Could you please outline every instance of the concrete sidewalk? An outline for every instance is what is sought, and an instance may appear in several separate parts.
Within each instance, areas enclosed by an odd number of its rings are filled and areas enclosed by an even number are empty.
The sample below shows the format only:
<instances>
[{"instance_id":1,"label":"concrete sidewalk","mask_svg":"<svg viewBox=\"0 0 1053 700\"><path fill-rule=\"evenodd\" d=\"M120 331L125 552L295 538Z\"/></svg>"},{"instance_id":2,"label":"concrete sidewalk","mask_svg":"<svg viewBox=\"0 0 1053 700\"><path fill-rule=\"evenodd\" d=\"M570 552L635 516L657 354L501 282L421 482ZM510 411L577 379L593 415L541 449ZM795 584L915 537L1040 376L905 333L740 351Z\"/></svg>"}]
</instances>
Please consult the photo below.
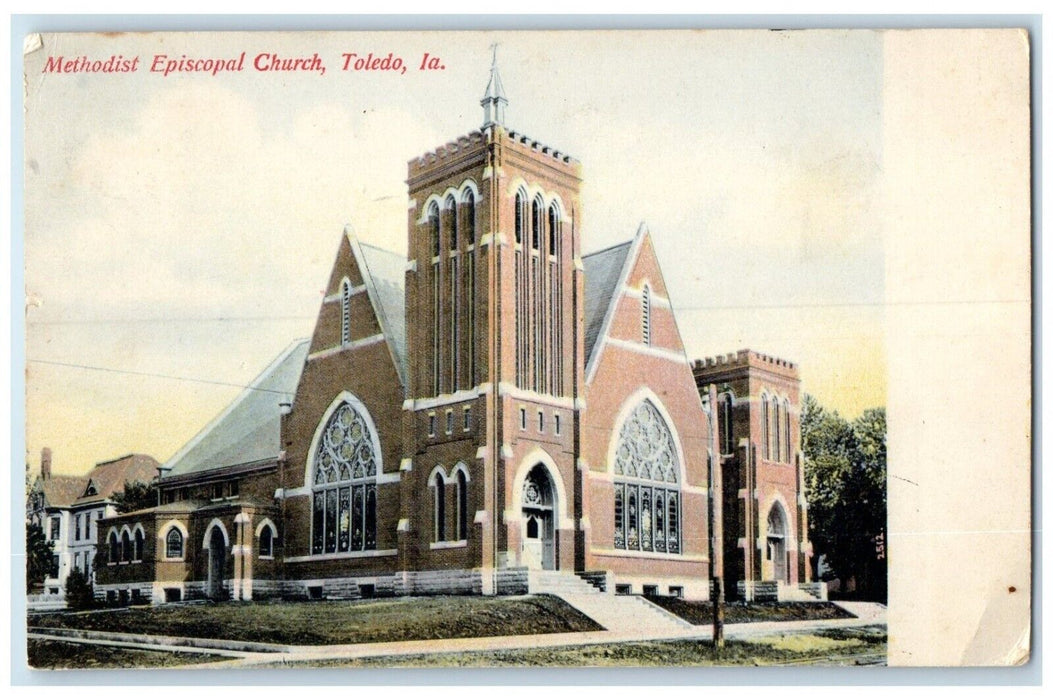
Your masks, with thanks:
<instances>
[{"instance_id":1,"label":"concrete sidewalk","mask_svg":"<svg viewBox=\"0 0 1053 700\"><path fill-rule=\"evenodd\" d=\"M233 641L139 635L117 633L76 630L36 629L30 631L29 638L55 640L152 650L192 653L210 653L234 657L227 661L185 666L179 668L225 669L273 664L350 660L416 655L424 655L635 642L689 639L708 640L712 638L712 626L704 625L675 630L665 627L651 631L605 631L438 640L421 640L321 646L298 646L266 645ZM771 635L886 624L885 606L871 603L838 603L858 617L845 619L730 624L725 627L725 639L747 639Z\"/></svg>"}]
</instances>

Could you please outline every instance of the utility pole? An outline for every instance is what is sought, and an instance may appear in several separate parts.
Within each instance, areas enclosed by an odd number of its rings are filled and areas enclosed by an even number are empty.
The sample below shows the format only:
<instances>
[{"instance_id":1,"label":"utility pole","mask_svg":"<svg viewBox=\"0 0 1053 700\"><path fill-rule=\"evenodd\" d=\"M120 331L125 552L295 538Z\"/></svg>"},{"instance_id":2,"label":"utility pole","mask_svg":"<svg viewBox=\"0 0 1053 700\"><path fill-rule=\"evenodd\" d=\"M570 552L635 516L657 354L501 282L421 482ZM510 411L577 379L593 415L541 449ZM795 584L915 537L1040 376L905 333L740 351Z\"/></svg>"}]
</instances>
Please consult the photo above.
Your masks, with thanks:
<instances>
[{"instance_id":1,"label":"utility pole","mask_svg":"<svg viewBox=\"0 0 1053 700\"><path fill-rule=\"evenodd\" d=\"M721 455L719 442L716 386L710 383L706 388L706 394L702 397L703 409L708 419L709 435L708 525L709 535L709 575L712 582L712 618L713 630L712 635L714 648L718 652L724 648L724 602L723 579L722 492Z\"/></svg>"}]
</instances>

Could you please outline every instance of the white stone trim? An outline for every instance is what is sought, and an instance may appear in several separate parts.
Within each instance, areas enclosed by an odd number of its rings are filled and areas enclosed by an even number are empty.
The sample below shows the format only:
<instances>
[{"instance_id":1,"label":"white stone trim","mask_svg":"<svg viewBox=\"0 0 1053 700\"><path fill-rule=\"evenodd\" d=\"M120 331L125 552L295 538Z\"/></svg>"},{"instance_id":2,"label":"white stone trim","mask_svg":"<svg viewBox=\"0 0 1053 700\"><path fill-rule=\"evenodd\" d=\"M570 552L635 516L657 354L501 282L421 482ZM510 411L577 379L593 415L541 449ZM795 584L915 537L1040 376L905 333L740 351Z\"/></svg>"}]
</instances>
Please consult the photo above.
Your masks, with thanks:
<instances>
[{"instance_id":1,"label":"white stone trim","mask_svg":"<svg viewBox=\"0 0 1053 700\"><path fill-rule=\"evenodd\" d=\"M408 472L412 471L413 467L413 462L412 458L403 458L400 463L399 470L401 472Z\"/></svg>"},{"instance_id":2,"label":"white stone trim","mask_svg":"<svg viewBox=\"0 0 1053 700\"><path fill-rule=\"evenodd\" d=\"M437 397L433 397L416 399L408 399L403 402L403 410L426 410L435 409L449 405L473 400L478 398L480 393L478 386L474 388L461 390L451 394L441 394Z\"/></svg>"},{"instance_id":3,"label":"white stone trim","mask_svg":"<svg viewBox=\"0 0 1053 700\"><path fill-rule=\"evenodd\" d=\"M667 360L680 364L689 365L686 355L682 352L678 352L642 343L643 342L625 340L620 338L609 337L606 341L611 346L635 353Z\"/></svg>"},{"instance_id":4,"label":"white stone trim","mask_svg":"<svg viewBox=\"0 0 1053 700\"><path fill-rule=\"evenodd\" d=\"M521 401L529 401L555 407L571 409L575 408L574 401L569 398L537 393L529 390L521 389L508 382L499 382L499 396L506 396Z\"/></svg>"},{"instance_id":5,"label":"white stone trim","mask_svg":"<svg viewBox=\"0 0 1053 700\"><path fill-rule=\"evenodd\" d=\"M410 529L409 518L403 518L398 521L397 528L397 532L408 532Z\"/></svg>"},{"instance_id":6,"label":"white stone trim","mask_svg":"<svg viewBox=\"0 0 1053 700\"><path fill-rule=\"evenodd\" d=\"M437 487L436 475L442 476L445 488L445 486L449 480L449 477L443 466L440 464L434 467L430 472L426 483L430 487Z\"/></svg>"},{"instance_id":7,"label":"white stone trim","mask_svg":"<svg viewBox=\"0 0 1053 700\"><path fill-rule=\"evenodd\" d=\"M568 513L568 498L561 474L553 458L541 446L536 446L521 460L513 481L511 502L518 513L521 509L523 487L528 473L534 466L539 464L544 467L555 490L553 496L555 501L553 512L556 519L554 525L558 529L562 529L565 523L573 524L573 520Z\"/></svg>"},{"instance_id":8,"label":"white stone trim","mask_svg":"<svg viewBox=\"0 0 1053 700\"><path fill-rule=\"evenodd\" d=\"M464 548L468 547L466 538L461 540L434 542L430 543L430 549L433 550L447 549Z\"/></svg>"},{"instance_id":9,"label":"white stone trim","mask_svg":"<svg viewBox=\"0 0 1053 700\"><path fill-rule=\"evenodd\" d=\"M233 556L242 555L251 555L252 549L252 545L233 545L231 548L231 553Z\"/></svg>"},{"instance_id":10,"label":"white stone trim","mask_svg":"<svg viewBox=\"0 0 1053 700\"><path fill-rule=\"evenodd\" d=\"M307 357L308 361L312 361L329 357L345 350L353 350L380 342L384 341L385 337L383 333L379 333L352 342L347 344L341 344L311 353Z\"/></svg>"},{"instance_id":11,"label":"white stone trim","mask_svg":"<svg viewBox=\"0 0 1053 700\"><path fill-rule=\"evenodd\" d=\"M466 482L470 483L471 479L469 471L466 464L462 461L458 461L454 466L449 473L449 478L456 483L456 474L459 472L463 472L465 476Z\"/></svg>"},{"instance_id":12,"label":"white stone trim","mask_svg":"<svg viewBox=\"0 0 1053 700\"><path fill-rule=\"evenodd\" d=\"M397 556L399 550L395 549L388 549L386 550L365 550L350 552L343 552L313 555L286 557L284 561L293 563L302 562L336 560L383 557L392 556Z\"/></svg>"},{"instance_id":13,"label":"white stone trim","mask_svg":"<svg viewBox=\"0 0 1053 700\"><path fill-rule=\"evenodd\" d=\"M488 520L488 512L485 510L477 510L473 519L473 523L478 524L485 524Z\"/></svg>"},{"instance_id":14,"label":"white stone trim","mask_svg":"<svg viewBox=\"0 0 1053 700\"><path fill-rule=\"evenodd\" d=\"M671 561L699 563L709 563L709 558L702 555L674 554L658 552L650 552L618 549L596 548L594 547L590 549L590 553L597 556L628 558L639 559L653 559Z\"/></svg>"},{"instance_id":15,"label":"white stone trim","mask_svg":"<svg viewBox=\"0 0 1053 700\"><path fill-rule=\"evenodd\" d=\"M157 529L157 538L158 543L157 547L161 555L160 561L167 562L184 562L186 559L189 541L189 534L185 525L181 522L175 519L170 519ZM169 530L173 527L179 530L183 538L183 556L179 557L168 557L166 543L167 537Z\"/></svg>"},{"instance_id":16,"label":"white stone trim","mask_svg":"<svg viewBox=\"0 0 1053 700\"><path fill-rule=\"evenodd\" d=\"M396 483L400 482L401 474L398 472L381 472L376 475L375 483L378 485Z\"/></svg>"},{"instance_id":17,"label":"white stone trim","mask_svg":"<svg viewBox=\"0 0 1053 700\"><path fill-rule=\"evenodd\" d=\"M617 293L613 294L607 307L604 311L604 319L590 358L586 358L588 362L585 373L585 384L591 384L600 362L608 337L616 310L621 297L621 292L625 287L629 275L629 271L635 267L645 234L645 228L642 222L633 240L619 275L618 283L616 287Z\"/></svg>"},{"instance_id":18,"label":"white stone trim","mask_svg":"<svg viewBox=\"0 0 1053 700\"><path fill-rule=\"evenodd\" d=\"M202 550L209 550L210 548L209 540L211 539L211 532L214 527L218 526L224 538L224 547L230 546L230 538L225 527L219 518L213 518L206 527L204 531L204 535L202 545Z\"/></svg>"},{"instance_id":19,"label":"white stone trim","mask_svg":"<svg viewBox=\"0 0 1053 700\"><path fill-rule=\"evenodd\" d=\"M379 439L379 434L369 411L363 402L357 396L346 390L339 393L330 404L323 414L316 427L313 435L305 465L304 484L309 494L313 489L313 467L322 433L329 420L340 405L346 402L361 415L369 431L372 442L377 475L383 473L383 455Z\"/></svg>"},{"instance_id":20,"label":"white stone trim","mask_svg":"<svg viewBox=\"0 0 1053 700\"><path fill-rule=\"evenodd\" d=\"M255 538L258 539L265 527L271 527L273 536L276 538L278 533L277 527L269 517L264 517L255 530Z\"/></svg>"},{"instance_id":21,"label":"white stone trim","mask_svg":"<svg viewBox=\"0 0 1053 700\"><path fill-rule=\"evenodd\" d=\"M303 486L292 489L277 489L275 495L276 498L284 499L297 497L310 496L312 493L312 488L308 486Z\"/></svg>"},{"instance_id":22,"label":"white stone trim","mask_svg":"<svg viewBox=\"0 0 1053 700\"><path fill-rule=\"evenodd\" d=\"M351 287L349 282L349 297L353 297L359 294L367 292L367 288L365 284ZM327 295L323 298L323 303L327 303L342 302L342 293L338 292L333 294ZM344 280L349 280L345 275L340 283L342 284Z\"/></svg>"},{"instance_id":23,"label":"white stone trim","mask_svg":"<svg viewBox=\"0 0 1053 700\"><path fill-rule=\"evenodd\" d=\"M654 285L648 279L643 283L651 289L650 299L652 307L659 307L671 309L671 303L668 297L657 295L654 291ZM622 294L627 297L635 299L642 299L642 288L638 289L626 284L622 289Z\"/></svg>"},{"instance_id":24,"label":"white stone trim","mask_svg":"<svg viewBox=\"0 0 1053 700\"><path fill-rule=\"evenodd\" d=\"M620 433L624 424L639 405L646 400L650 401L656 408L672 435L679 467L677 484L681 489L687 485L686 473L687 465L683 449L676 425L661 399L647 386L641 386L624 400L617 416L612 426L612 430L607 452L607 471L616 477L613 472ZM623 477L631 480L635 477Z\"/></svg>"}]
</instances>

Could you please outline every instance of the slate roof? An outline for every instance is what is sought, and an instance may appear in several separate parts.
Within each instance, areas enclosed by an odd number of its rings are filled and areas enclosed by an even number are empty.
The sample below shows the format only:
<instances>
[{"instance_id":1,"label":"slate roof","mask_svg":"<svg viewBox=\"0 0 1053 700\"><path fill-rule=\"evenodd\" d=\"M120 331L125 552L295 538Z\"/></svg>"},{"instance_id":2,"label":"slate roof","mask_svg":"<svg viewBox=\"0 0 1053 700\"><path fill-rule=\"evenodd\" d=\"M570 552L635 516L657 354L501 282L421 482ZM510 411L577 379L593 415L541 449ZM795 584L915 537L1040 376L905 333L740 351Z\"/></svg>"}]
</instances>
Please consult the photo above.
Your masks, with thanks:
<instances>
[{"instance_id":1,"label":"slate roof","mask_svg":"<svg viewBox=\"0 0 1053 700\"><path fill-rule=\"evenodd\" d=\"M123 491L125 482L137 482L150 483L157 475L158 461L149 455L139 454L130 454L123 457L99 463L86 475L84 486L74 504L78 505L104 501L112 497L114 493ZM96 493L92 495L86 495L89 486L94 486Z\"/></svg>"},{"instance_id":2,"label":"slate roof","mask_svg":"<svg viewBox=\"0 0 1053 700\"><path fill-rule=\"evenodd\" d=\"M34 490L39 490L43 492L47 506L58 507L68 507L82 495L88 482L87 477L52 474L47 480L39 476L34 485Z\"/></svg>"},{"instance_id":3,"label":"slate roof","mask_svg":"<svg viewBox=\"0 0 1053 700\"><path fill-rule=\"evenodd\" d=\"M633 241L631 240L586 255L582 257L584 276L584 341L585 363L588 366L600 335L608 308L615 293Z\"/></svg>"},{"instance_id":4,"label":"slate roof","mask_svg":"<svg viewBox=\"0 0 1053 700\"><path fill-rule=\"evenodd\" d=\"M307 338L293 342L226 408L171 458L163 466L169 470L165 476L175 476L206 471L223 467L276 458L280 451L280 436L281 402L292 402L305 362L309 346Z\"/></svg>"},{"instance_id":5,"label":"slate roof","mask_svg":"<svg viewBox=\"0 0 1053 700\"><path fill-rule=\"evenodd\" d=\"M403 255L360 242L358 242L366 269L364 276L370 296L379 318L382 332L389 343L402 384L406 386L407 369L405 313L405 281L406 259Z\"/></svg>"}]
</instances>

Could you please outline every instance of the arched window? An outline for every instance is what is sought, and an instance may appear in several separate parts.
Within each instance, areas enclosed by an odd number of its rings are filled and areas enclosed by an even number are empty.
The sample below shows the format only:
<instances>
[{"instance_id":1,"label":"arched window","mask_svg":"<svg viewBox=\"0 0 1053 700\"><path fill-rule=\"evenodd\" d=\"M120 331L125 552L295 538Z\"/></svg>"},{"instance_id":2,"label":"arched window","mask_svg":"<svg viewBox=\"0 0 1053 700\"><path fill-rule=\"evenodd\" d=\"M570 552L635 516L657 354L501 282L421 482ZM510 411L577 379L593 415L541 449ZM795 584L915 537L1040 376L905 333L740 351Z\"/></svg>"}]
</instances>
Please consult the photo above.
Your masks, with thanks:
<instances>
[{"instance_id":1,"label":"arched window","mask_svg":"<svg viewBox=\"0 0 1053 700\"><path fill-rule=\"evenodd\" d=\"M773 423L772 436L773 434L772 460L777 461L781 460L783 439L781 427L781 414L779 402L777 397L772 396L771 401L772 405L771 412Z\"/></svg>"},{"instance_id":2,"label":"arched window","mask_svg":"<svg viewBox=\"0 0 1053 700\"><path fill-rule=\"evenodd\" d=\"M548 212L549 234L549 255L556 255L557 251L557 237L559 220L559 216L555 204L549 206Z\"/></svg>"},{"instance_id":3,"label":"arched window","mask_svg":"<svg viewBox=\"0 0 1053 700\"><path fill-rule=\"evenodd\" d=\"M142 561L143 557L144 541L144 534L141 529L137 529L134 538L134 547L132 559L134 561Z\"/></svg>"},{"instance_id":4,"label":"arched window","mask_svg":"<svg viewBox=\"0 0 1053 700\"><path fill-rule=\"evenodd\" d=\"M434 541L441 542L446 540L445 516L445 480L441 474L436 474L434 486Z\"/></svg>"},{"instance_id":5,"label":"arched window","mask_svg":"<svg viewBox=\"0 0 1053 700\"><path fill-rule=\"evenodd\" d=\"M651 345L651 291L649 285L644 284L641 294L641 311L642 339L644 344Z\"/></svg>"},{"instance_id":6,"label":"arched window","mask_svg":"<svg viewBox=\"0 0 1053 700\"><path fill-rule=\"evenodd\" d=\"M538 198L533 201L532 210L532 248L536 250L540 249L540 245L542 230L542 201Z\"/></svg>"},{"instance_id":7,"label":"arched window","mask_svg":"<svg viewBox=\"0 0 1053 700\"><path fill-rule=\"evenodd\" d=\"M771 399L771 413L773 421L773 442L772 459L776 461L780 461L782 453L781 416L780 406L777 398L774 395Z\"/></svg>"},{"instance_id":8,"label":"arched window","mask_svg":"<svg viewBox=\"0 0 1053 700\"><path fill-rule=\"evenodd\" d=\"M429 233L431 238L432 256L435 257L439 255L440 251L440 219L438 203L432 202L429 207L427 216Z\"/></svg>"},{"instance_id":9,"label":"arched window","mask_svg":"<svg viewBox=\"0 0 1053 700\"><path fill-rule=\"evenodd\" d=\"M351 323L350 310L351 297L349 280L344 279L341 284L341 341L345 346L351 342L351 331L350 327Z\"/></svg>"},{"instance_id":10,"label":"arched window","mask_svg":"<svg viewBox=\"0 0 1053 700\"><path fill-rule=\"evenodd\" d=\"M458 498L457 527L456 540L466 540L468 531L468 485L467 478L463 470L458 470L457 475L457 492Z\"/></svg>"},{"instance_id":11,"label":"arched window","mask_svg":"<svg viewBox=\"0 0 1053 700\"><path fill-rule=\"evenodd\" d=\"M375 549L376 532L375 493L378 459L372 433L365 418L349 403L343 402L333 412L320 434L313 465L312 554L368 550Z\"/></svg>"},{"instance_id":12,"label":"arched window","mask_svg":"<svg viewBox=\"0 0 1053 700\"><path fill-rule=\"evenodd\" d=\"M726 393L721 396L719 404L719 420L720 424L721 454L728 454L732 453L734 449L733 436L733 418L732 414L733 402L733 398L730 393Z\"/></svg>"},{"instance_id":13,"label":"arched window","mask_svg":"<svg viewBox=\"0 0 1053 700\"><path fill-rule=\"evenodd\" d=\"M768 399L766 394L762 394L761 398L762 410L762 450L764 459L770 459L770 429L769 408Z\"/></svg>"},{"instance_id":14,"label":"arched window","mask_svg":"<svg viewBox=\"0 0 1053 700\"><path fill-rule=\"evenodd\" d=\"M108 539L109 545L109 556L108 561L111 563L116 563L120 561L119 543L117 534L111 532Z\"/></svg>"},{"instance_id":15,"label":"arched window","mask_svg":"<svg viewBox=\"0 0 1053 700\"><path fill-rule=\"evenodd\" d=\"M475 232L476 228L475 215L475 197L473 192L469 189L465 193L463 206L466 226L465 229L467 244L471 245L475 243Z\"/></svg>"},{"instance_id":16,"label":"arched window","mask_svg":"<svg viewBox=\"0 0 1053 700\"><path fill-rule=\"evenodd\" d=\"M184 555L184 539L180 530L173 526L168 532L165 539L165 557L171 559L181 559Z\"/></svg>"},{"instance_id":17,"label":"arched window","mask_svg":"<svg viewBox=\"0 0 1053 700\"><path fill-rule=\"evenodd\" d=\"M680 553L679 511L679 458L672 432L656 406L649 400L644 400L632 412L619 431L614 467L615 480L614 515L614 545L619 548L675 553Z\"/></svg>"},{"instance_id":18,"label":"arched window","mask_svg":"<svg viewBox=\"0 0 1053 700\"><path fill-rule=\"evenodd\" d=\"M260 557L273 557L273 547L274 533L270 525L264 525L260 532L258 549Z\"/></svg>"},{"instance_id":19,"label":"arched window","mask_svg":"<svg viewBox=\"0 0 1053 700\"><path fill-rule=\"evenodd\" d=\"M523 195L517 192L515 200L515 241L517 244L521 244L523 239L524 217L525 217Z\"/></svg>"},{"instance_id":20,"label":"arched window","mask_svg":"<svg viewBox=\"0 0 1053 700\"><path fill-rule=\"evenodd\" d=\"M456 250L458 245L458 210L456 202L452 195L446 198L445 208L450 211L450 227L449 246L450 250Z\"/></svg>"},{"instance_id":21,"label":"arched window","mask_svg":"<svg viewBox=\"0 0 1053 700\"><path fill-rule=\"evenodd\" d=\"M790 408L788 400L783 400L784 444L784 461L788 463L792 461L790 418L789 416Z\"/></svg>"},{"instance_id":22,"label":"arched window","mask_svg":"<svg viewBox=\"0 0 1053 700\"><path fill-rule=\"evenodd\" d=\"M131 560L133 552L132 551L132 542L129 533L126 531L122 533L121 540L121 560L126 562Z\"/></svg>"}]
</instances>

